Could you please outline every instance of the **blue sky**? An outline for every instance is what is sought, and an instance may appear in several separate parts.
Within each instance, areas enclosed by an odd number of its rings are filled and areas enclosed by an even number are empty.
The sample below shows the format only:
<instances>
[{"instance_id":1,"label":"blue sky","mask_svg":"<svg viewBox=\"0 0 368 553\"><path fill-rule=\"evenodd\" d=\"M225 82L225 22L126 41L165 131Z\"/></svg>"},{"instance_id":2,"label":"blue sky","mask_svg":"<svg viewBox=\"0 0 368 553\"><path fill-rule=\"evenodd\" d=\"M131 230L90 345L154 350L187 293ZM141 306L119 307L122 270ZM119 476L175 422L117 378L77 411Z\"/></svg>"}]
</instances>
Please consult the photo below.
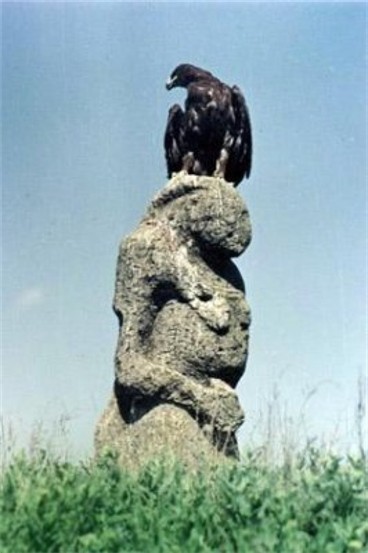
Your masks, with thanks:
<instances>
[{"instance_id":1,"label":"blue sky","mask_svg":"<svg viewBox=\"0 0 368 553\"><path fill-rule=\"evenodd\" d=\"M90 451L94 426L107 400L112 384L117 322L111 310L117 249L120 238L134 229L152 197L166 180L162 141L169 105L184 99L184 90L166 91L163 83L176 65L187 61L210 70L229 84L239 84L246 96L252 118L255 148L252 178L239 186L250 210L254 232L253 243L238 263L244 277L253 316L250 355L246 373L237 389L248 420L241 432L241 443L246 444L257 425L259 411L265 413L274 389L278 386L283 407L297 420L303 410L310 435L339 438L343 448L354 442L358 378L365 370L366 283L365 248L366 161L365 8L364 3L235 4L118 3L3 3L2 79L3 165L3 360L2 406L5 422L10 421L22 442L35 422L51 425L62 415L70 418L71 446L78 452ZM308 393L317 391L303 407Z\"/></svg>"}]
</instances>

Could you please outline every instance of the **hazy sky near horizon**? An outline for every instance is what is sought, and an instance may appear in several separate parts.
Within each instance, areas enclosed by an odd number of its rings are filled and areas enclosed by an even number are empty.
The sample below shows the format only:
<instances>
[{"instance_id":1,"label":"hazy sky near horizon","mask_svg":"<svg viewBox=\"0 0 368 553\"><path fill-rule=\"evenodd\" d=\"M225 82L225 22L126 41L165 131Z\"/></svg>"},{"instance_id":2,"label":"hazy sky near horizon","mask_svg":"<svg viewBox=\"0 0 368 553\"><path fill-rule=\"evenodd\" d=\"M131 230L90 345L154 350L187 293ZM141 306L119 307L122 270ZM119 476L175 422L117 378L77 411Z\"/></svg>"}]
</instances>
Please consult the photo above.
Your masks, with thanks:
<instances>
[{"instance_id":1,"label":"hazy sky near horizon","mask_svg":"<svg viewBox=\"0 0 368 553\"><path fill-rule=\"evenodd\" d=\"M354 440L358 376L365 371L365 302L366 116L365 59L366 5L346 3L253 4L237 3L192 4L151 2L147 3L6 3L2 4L3 180L3 363L2 408L5 422L10 421L23 441L30 426L41 420L49 424L61 415L70 417L71 436L77 452L90 450L94 426L108 399L113 377L113 358L117 337L117 322L111 309L117 250L120 239L135 228L153 196L166 180L162 141L169 106L184 99L184 90L166 91L163 84L175 65L187 61L210 70L229 84L238 84L246 95L252 119L255 149L252 177L239 186L251 213L254 238L248 250L237 262L245 280L253 318L248 366L238 390L248 420L240 434L243 446L250 438L260 411L266 412L273 388L277 385L286 411L296 419L303 409L311 435L332 437L338 432L343 448ZM316 392L303 408L303 401L315 388Z\"/></svg>"}]
</instances>

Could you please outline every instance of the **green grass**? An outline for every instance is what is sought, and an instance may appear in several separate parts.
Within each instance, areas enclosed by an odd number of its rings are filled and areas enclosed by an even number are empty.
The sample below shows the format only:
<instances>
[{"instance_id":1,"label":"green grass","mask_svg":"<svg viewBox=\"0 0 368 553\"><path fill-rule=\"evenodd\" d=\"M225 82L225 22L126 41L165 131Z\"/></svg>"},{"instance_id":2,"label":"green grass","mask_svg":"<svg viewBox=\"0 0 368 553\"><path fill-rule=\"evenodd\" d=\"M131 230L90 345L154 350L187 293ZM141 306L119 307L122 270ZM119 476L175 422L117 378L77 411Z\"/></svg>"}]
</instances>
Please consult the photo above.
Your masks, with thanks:
<instances>
[{"instance_id":1,"label":"green grass","mask_svg":"<svg viewBox=\"0 0 368 553\"><path fill-rule=\"evenodd\" d=\"M2 474L0 506L0 540L2 553L82 552L89 553L222 553L347 553L368 550L367 478L363 459L344 459L310 448L306 454L283 466L268 465L251 453L238 465L226 465L211 469L204 467L197 472L189 472L177 463L166 461L153 462L135 474L119 469L112 454L96 463L74 464L50 459L46 453L39 453L35 457L17 456Z\"/></svg>"}]
</instances>

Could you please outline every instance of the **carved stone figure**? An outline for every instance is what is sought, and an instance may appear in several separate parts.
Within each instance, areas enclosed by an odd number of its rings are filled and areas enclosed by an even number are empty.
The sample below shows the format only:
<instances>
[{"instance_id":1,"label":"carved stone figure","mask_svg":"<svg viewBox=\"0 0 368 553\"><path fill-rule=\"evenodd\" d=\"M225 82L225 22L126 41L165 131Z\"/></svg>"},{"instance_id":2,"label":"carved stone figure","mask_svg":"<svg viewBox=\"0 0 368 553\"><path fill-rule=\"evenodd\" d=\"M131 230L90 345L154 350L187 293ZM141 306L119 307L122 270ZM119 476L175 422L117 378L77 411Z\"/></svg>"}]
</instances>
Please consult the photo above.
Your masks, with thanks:
<instances>
[{"instance_id":1,"label":"carved stone figure","mask_svg":"<svg viewBox=\"0 0 368 553\"><path fill-rule=\"evenodd\" d=\"M248 350L250 311L246 301L243 280L231 258L240 255L251 241L250 219L245 204L233 186L221 178L190 175L181 172L174 176L153 200L145 216L135 231L123 240L120 246L117 266L114 308L119 320L119 335L115 359L115 383L113 396L96 429L96 448L98 453L105 447L117 448L123 461L131 456L136 459L171 452L186 460L217 452L221 455L237 457L238 451L235 433L243 421L244 416L234 389L245 369Z\"/></svg>"}]
</instances>

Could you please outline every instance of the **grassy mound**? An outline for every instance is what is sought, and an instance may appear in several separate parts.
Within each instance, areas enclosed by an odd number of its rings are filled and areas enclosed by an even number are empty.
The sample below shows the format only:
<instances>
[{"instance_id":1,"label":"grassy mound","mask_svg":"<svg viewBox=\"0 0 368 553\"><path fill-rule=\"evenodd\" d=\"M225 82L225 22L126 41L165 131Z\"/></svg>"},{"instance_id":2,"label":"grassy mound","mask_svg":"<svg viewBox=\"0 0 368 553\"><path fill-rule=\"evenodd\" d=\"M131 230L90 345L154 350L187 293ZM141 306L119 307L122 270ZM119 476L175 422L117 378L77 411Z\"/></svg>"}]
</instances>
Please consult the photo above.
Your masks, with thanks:
<instances>
[{"instance_id":1,"label":"grassy mound","mask_svg":"<svg viewBox=\"0 0 368 553\"><path fill-rule=\"evenodd\" d=\"M84 552L93 553L203 553L345 553L368 550L367 483L363 459L350 459L345 460L311 449L304 457L287 466L268 466L251 454L239 464L188 472L179 463L156 461L135 474L121 470L111 455L95 463L77 465L50 459L46 454L38 454L34 459L18 456L4 472L1 481L1 499L0 541L2 553Z\"/></svg>"}]
</instances>

